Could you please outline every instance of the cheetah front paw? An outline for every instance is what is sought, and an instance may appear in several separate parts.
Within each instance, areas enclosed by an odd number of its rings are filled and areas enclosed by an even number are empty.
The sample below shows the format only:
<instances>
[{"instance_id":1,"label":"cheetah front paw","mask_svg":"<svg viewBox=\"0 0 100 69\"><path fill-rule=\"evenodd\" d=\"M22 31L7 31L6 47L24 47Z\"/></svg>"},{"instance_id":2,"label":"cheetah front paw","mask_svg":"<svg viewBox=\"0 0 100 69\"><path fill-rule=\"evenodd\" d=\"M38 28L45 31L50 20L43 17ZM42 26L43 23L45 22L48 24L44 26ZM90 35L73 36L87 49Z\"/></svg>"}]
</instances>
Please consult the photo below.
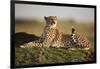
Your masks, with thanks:
<instances>
[{"instance_id":1,"label":"cheetah front paw","mask_svg":"<svg viewBox=\"0 0 100 69\"><path fill-rule=\"evenodd\" d=\"M21 45L20 48L25 48L25 46L23 45Z\"/></svg>"}]
</instances>

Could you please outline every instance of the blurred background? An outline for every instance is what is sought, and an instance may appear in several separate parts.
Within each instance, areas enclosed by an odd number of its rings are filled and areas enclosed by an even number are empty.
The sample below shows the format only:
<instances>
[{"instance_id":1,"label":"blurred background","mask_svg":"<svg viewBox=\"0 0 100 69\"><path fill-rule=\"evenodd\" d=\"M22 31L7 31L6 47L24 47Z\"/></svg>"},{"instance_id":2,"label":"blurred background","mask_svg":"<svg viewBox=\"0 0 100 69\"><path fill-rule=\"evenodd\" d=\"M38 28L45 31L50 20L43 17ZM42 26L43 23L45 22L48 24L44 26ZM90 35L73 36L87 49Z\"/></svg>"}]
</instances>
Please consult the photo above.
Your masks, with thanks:
<instances>
[{"instance_id":1,"label":"blurred background","mask_svg":"<svg viewBox=\"0 0 100 69\"><path fill-rule=\"evenodd\" d=\"M20 4L16 4L15 7L15 33L24 32L28 34L33 34L37 36L40 36L42 33L46 23L45 24L44 16L57 16L58 20L58 26L57 26L60 31L65 33L70 34L71 32L71 27L74 26L74 28L77 30L75 31L81 35L85 35L88 38L91 43L92 46L94 46L94 8L90 8L76 7L69 7L65 6L67 7L62 6L64 7L58 6L52 6L40 5L36 5Z\"/></svg>"}]
</instances>

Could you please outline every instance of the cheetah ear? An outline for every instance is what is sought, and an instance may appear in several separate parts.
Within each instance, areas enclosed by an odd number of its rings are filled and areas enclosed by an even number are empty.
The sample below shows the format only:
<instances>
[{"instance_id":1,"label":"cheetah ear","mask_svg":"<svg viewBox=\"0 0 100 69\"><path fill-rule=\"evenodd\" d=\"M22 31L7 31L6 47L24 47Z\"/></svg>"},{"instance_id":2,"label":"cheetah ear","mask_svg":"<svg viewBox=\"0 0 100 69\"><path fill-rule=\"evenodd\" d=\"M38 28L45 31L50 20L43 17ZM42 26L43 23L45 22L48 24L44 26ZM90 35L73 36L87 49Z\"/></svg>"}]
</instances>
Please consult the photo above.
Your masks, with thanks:
<instances>
[{"instance_id":1,"label":"cheetah ear","mask_svg":"<svg viewBox=\"0 0 100 69\"><path fill-rule=\"evenodd\" d=\"M47 18L48 17L44 16L44 19L47 20Z\"/></svg>"},{"instance_id":2,"label":"cheetah ear","mask_svg":"<svg viewBox=\"0 0 100 69\"><path fill-rule=\"evenodd\" d=\"M57 16L54 17L57 19Z\"/></svg>"}]
</instances>

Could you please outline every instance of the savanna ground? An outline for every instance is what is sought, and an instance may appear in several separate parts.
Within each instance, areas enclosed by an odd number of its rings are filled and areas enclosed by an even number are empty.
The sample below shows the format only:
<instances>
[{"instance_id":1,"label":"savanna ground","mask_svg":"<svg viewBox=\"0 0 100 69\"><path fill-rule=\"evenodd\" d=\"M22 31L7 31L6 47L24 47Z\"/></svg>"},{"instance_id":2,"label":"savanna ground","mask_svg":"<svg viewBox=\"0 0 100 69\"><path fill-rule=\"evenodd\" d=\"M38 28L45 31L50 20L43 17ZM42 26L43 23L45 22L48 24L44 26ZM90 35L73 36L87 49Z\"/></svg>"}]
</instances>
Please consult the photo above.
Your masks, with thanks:
<instances>
[{"instance_id":1,"label":"savanna ground","mask_svg":"<svg viewBox=\"0 0 100 69\"><path fill-rule=\"evenodd\" d=\"M58 21L58 29L62 32L67 33L65 34L70 34L71 32L71 27L74 26L76 30L76 32L80 34L81 35L86 35L86 36L90 42L91 46L91 49L88 51L79 51L81 50L73 51L62 48L30 48L32 49L26 48L19 48L19 46L31 41L37 40L41 34L45 25L45 22L43 21L34 20L30 21L16 20L15 27L15 47L16 45L15 50L15 65L18 66L31 65L48 64L64 63L75 62L88 62L95 61L94 54L95 56L94 49L95 45L94 44L94 23L92 22L83 22L79 21L77 22L73 20L68 20Z\"/></svg>"}]
</instances>

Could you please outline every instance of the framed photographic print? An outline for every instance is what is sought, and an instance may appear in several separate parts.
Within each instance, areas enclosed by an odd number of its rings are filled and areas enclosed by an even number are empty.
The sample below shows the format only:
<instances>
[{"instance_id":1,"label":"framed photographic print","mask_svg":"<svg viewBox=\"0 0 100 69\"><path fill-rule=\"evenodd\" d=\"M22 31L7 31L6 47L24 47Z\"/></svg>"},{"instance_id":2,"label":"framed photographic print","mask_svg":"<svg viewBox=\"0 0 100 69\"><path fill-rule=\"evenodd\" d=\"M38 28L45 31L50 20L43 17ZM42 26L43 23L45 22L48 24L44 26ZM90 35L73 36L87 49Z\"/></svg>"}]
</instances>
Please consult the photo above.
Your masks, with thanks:
<instances>
[{"instance_id":1,"label":"framed photographic print","mask_svg":"<svg viewBox=\"0 0 100 69\"><path fill-rule=\"evenodd\" d=\"M35 67L49 66L64 65L68 65L83 64L96 63L96 6L92 5L85 5L73 4L55 3L40 2L24 1L15 1L11 0L11 68L16 68Z\"/></svg>"}]
</instances>

